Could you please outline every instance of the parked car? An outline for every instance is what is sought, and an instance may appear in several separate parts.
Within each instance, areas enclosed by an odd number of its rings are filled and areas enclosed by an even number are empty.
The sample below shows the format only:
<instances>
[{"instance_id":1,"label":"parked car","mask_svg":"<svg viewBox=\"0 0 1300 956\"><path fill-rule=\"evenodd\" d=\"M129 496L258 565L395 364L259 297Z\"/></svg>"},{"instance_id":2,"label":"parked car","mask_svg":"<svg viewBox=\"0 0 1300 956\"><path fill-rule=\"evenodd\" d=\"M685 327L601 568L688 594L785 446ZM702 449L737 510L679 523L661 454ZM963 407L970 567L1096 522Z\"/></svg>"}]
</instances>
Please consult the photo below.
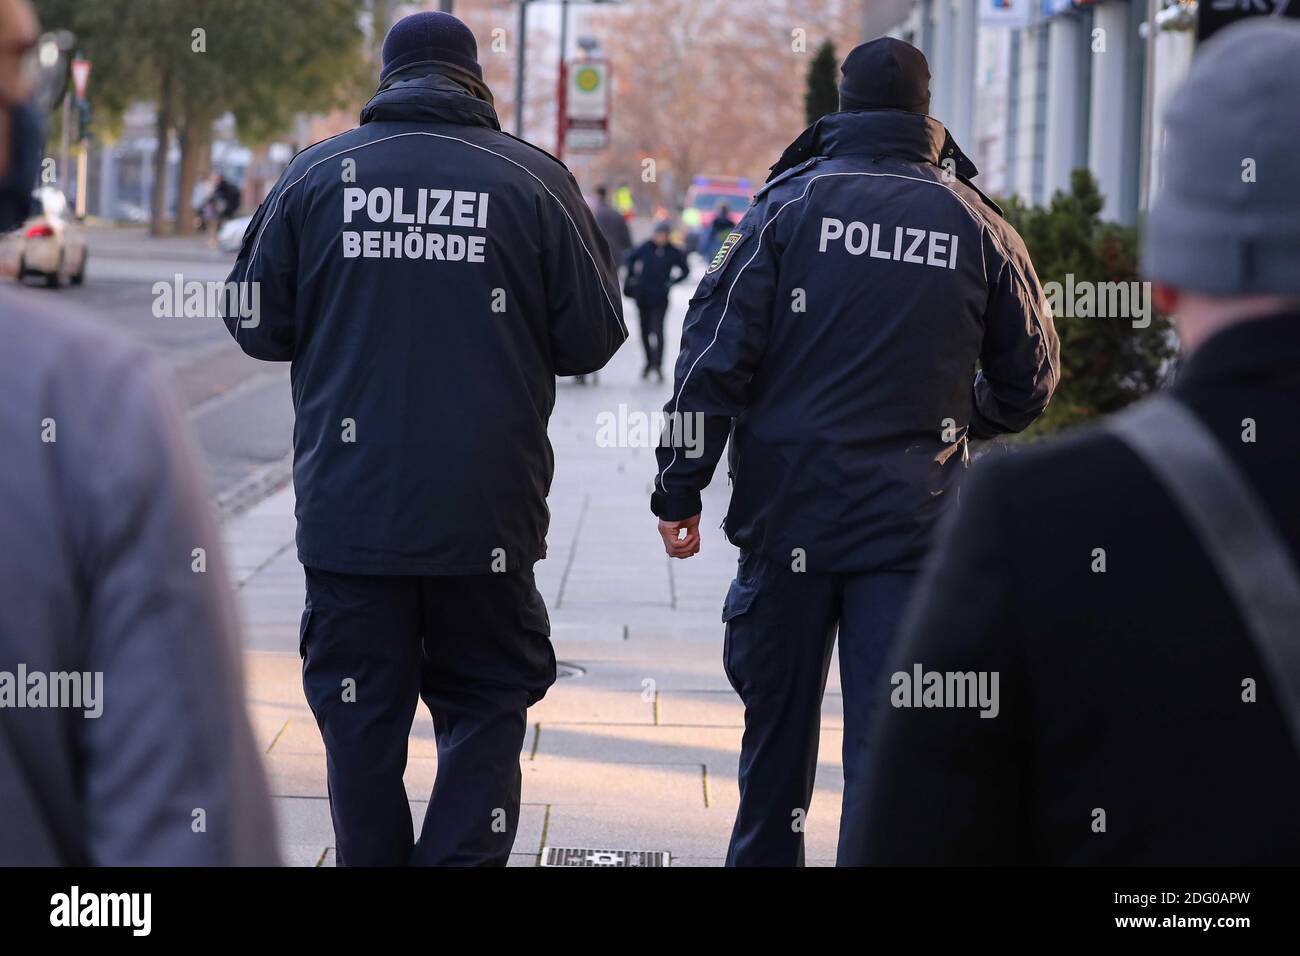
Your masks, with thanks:
<instances>
[{"instance_id":1,"label":"parked car","mask_svg":"<svg viewBox=\"0 0 1300 956\"><path fill-rule=\"evenodd\" d=\"M681 220L686 229L685 245L687 252L698 251L701 241L708 233L719 206L727 204L734 218L738 220L749 206L752 196L752 188L750 180L731 177L715 177L701 176L694 179L686 194Z\"/></svg>"},{"instance_id":2,"label":"parked car","mask_svg":"<svg viewBox=\"0 0 1300 956\"><path fill-rule=\"evenodd\" d=\"M11 242L17 246L17 275L20 281L27 275L41 275L48 287L56 288L65 282L79 286L84 280L88 256L84 231L73 215L65 195L55 187L40 187L33 193L35 207L32 216L11 235Z\"/></svg>"}]
</instances>

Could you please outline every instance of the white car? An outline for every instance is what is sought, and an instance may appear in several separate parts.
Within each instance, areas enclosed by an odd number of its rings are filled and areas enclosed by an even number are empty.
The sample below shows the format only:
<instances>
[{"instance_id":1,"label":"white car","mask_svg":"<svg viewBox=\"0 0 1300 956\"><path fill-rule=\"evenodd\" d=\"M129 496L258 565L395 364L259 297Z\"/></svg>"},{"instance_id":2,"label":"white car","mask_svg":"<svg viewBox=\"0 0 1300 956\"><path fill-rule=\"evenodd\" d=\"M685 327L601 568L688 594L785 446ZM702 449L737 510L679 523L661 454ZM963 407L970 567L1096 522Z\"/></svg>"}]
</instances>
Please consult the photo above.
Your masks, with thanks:
<instances>
[{"instance_id":1,"label":"white car","mask_svg":"<svg viewBox=\"0 0 1300 956\"><path fill-rule=\"evenodd\" d=\"M217 242L220 249L227 252L238 252L242 242L243 237L252 218L250 215L232 219L223 224L219 230Z\"/></svg>"},{"instance_id":2,"label":"white car","mask_svg":"<svg viewBox=\"0 0 1300 956\"><path fill-rule=\"evenodd\" d=\"M52 187L41 187L34 192L34 208L32 216L11 236L17 247L17 273L20 281L27 275L43 276L47 287L56 288L65 282L78 286L84 279L88 255L84 231L72 215L67 199L61 191Z\"/></svg>"}]
</instances>

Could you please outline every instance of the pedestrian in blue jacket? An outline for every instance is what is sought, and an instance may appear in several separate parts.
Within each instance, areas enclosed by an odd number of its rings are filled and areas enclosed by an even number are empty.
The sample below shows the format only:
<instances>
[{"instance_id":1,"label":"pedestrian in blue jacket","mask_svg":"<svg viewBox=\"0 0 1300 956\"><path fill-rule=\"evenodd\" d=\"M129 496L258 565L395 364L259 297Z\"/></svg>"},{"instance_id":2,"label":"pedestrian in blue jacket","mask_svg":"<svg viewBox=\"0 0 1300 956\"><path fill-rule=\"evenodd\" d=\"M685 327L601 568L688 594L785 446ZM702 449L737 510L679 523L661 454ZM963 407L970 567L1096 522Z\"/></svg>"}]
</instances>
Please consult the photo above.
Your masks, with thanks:
<instances>
[{"instance_id":1,"label":"pedestrian in blue jacket","mask_svg":"<svg viewBox=\"0 0 1300 956\"><path fill-rule=\"evenodd\" d=\"M787 150L744 218L723 240L699 286L684 324L674 392L665 409L680 436L682 415L700 416L704 438L702 454L685 455L673 435L660 449L652 503L669 556L686 558L698 551L701 498L730 435L729 474L734 485L724 530L741 551L738 573L724 604L726 672L747 709L739 772L741 798L728 856L729 864L797 865L803 862L803 818L811 798L818 750L820 705L837 631L844 705L844 802L837 861L846 865L864 860L864 770L872 703L888 694L881 667L938 519L951 500L966 463L968 440L1023 430L1044 410L1058 379L1058 342L1049 309L1021 238L970 181L976 171L928 111L930 74L923 54L904 42L885 37L852 50L842 67L841 110L817 121Z\"/></svg>"},{"instance_id":2,"label":"pedestrian in blue jacket","mask_svg":"<svg viewBox=\"0 0 1300 956\"><path fill-rule=\"evenodd\" d=\"M230 280L242 295L225 321L241 347L255 358L291 362L298 556L306 568L307 596L300 637L305 689L325 742L339 864L505 864L518 824L525 714L556 678L546 608L534 584L532 565L544 556L553 455L546 432L558 377L600 370L626 338L614 261L572 176L554 157L501 131L469 28L448 13L422 12L400 20L385 38L379 90L363 110L359 127L306 149L293 160L251 222ZM409 730L420 697L432 712L438 744L438 778L416 843L403 779Z\"/></svg>"}]
</instances>

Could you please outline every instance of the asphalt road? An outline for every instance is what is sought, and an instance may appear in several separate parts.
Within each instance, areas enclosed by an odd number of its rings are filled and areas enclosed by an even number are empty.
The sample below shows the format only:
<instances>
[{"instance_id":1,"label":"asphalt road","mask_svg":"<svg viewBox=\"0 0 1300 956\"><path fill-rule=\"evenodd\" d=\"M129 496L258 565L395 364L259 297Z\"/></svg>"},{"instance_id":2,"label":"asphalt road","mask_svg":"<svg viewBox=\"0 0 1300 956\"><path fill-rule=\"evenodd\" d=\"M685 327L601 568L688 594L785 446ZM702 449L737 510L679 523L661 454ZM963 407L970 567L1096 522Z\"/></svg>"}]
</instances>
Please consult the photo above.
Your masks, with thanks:
<instances>
[{"instance_id":1,"label":"asphalt road","mask_svg":"<svg viewBox=\"0 0 1300 956\"><path fill-rule=\"evenodd\" d=\"M23 294L64 302L146 347L170 376L192 437L200 450L201 464L211 497L224 514L240 511L287 482L293 419L286 364L260 362L243 355L218 319L155 317L155 282L174 283L177 273L185 280L212 281L224 279L234 258L190 239L150 239L137 229L93 229L89 231L90 259L84 286L48 290L30 283Z\"/></svg>"}]
</instances>

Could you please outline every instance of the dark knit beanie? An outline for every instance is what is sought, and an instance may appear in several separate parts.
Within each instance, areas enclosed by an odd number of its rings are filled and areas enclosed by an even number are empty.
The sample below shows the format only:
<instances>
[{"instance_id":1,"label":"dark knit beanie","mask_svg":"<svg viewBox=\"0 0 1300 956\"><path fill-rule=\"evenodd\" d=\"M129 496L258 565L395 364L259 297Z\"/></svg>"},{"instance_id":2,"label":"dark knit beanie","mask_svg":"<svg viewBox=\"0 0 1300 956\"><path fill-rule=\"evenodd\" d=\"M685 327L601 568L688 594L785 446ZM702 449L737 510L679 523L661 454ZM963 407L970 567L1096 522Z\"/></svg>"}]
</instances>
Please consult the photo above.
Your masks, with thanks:
<instances>
[{"instance_id":1,"label":"dark knit beanie","mask_svg":"<svg viewBox=\"0 0 1300 956\"><path fill-rule=\"evenodd\" d=\"M477 44L472 31L459 19L448 13L429 11L407 16L392 26L383 42L381 82L402 68L423 61L442 61L461 67L481 79L482 71L477 59Z\"/></svg>"},{"instance_id":2,"label":"dark knit beanie","mask_svg":"<svg viewBox=\"0 0 1300 956\"><path fill-rule=\"evenodd\" d=\"M842 77L839 87L841 110L895 109L928 114L930 99L929 83L931 76L926 58L921 51L906 42L890 37L882 37L860 45L849 53L841 68Z\"/></svg>"}]
</instances>

